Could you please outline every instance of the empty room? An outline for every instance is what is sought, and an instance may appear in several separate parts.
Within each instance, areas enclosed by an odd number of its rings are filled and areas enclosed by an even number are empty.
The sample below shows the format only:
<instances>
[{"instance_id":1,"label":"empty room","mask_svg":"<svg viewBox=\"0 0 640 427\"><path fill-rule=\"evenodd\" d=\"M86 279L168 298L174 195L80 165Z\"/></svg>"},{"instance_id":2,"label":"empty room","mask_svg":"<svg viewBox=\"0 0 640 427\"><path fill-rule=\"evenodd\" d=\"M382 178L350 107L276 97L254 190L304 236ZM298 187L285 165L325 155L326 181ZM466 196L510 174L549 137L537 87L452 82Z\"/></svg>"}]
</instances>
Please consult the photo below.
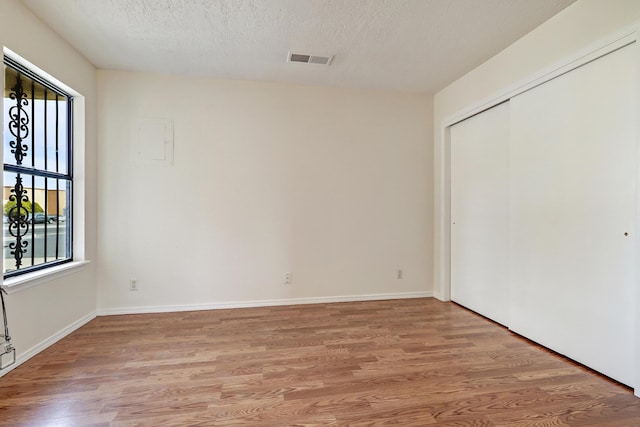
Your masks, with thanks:
<instances>
[{"instance_id":1,"label":"empty room","mask_svg":"<svg viewBox=\"0 0 640 427\"><path fill-rule=\"evenodd\" d=\"M0 0L0 44L3 50L3 269L0 334L0 426L90 426L640 426L640 0Z\"/></svg>"}]
</instances>

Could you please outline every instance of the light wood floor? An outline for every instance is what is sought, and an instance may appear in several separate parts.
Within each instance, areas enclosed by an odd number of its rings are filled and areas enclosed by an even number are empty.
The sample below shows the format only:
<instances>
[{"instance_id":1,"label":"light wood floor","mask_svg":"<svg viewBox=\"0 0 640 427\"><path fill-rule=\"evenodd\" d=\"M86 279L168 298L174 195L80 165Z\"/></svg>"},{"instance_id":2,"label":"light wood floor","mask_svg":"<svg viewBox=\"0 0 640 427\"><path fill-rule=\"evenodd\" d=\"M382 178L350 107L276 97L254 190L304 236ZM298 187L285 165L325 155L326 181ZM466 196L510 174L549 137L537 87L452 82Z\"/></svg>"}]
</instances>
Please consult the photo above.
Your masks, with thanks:
<instances>
[{"instance_id":1,"label":"light wood floor","mask_svg":"<svg viewBox=\"0 0 640 427\"><path fill-rule=\"evenodd\" d=\"M640 402L630 390L534 344L477 315L454 304L430 299L412 299L192 312L99 317L0 379L0 425L7 426L331 426L339 425L460 426L640 426Z\"/></svg>"}]
</instances>

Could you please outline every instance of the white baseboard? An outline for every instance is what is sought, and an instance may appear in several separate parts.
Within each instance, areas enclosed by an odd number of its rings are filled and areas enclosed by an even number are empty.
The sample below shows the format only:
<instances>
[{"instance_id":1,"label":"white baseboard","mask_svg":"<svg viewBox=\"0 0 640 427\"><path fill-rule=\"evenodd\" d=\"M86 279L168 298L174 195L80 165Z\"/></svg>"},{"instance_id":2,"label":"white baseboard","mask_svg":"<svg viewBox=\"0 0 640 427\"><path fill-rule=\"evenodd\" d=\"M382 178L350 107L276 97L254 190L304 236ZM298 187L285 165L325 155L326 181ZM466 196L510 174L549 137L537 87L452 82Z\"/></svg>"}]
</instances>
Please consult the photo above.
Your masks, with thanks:
<instances>
[{"instance_id":1,"label":"white baseboard","mask_svg":"<svg viewBox=\"0 0 640 427\"><path fill-rule=\"evenodd\" d=\"M439 300L445 302L450 300L444 298L442 294L443 293L437 292L433 292L433 297Z\"/></svg>"},{"instance_id":2,"label":"white baseboard","mask_svg":"<svg viewBox=\"0 0 640 427\"><path fill-rule=\"evenodd\" d=\"M97 316L97 312L92 312L74 322L26 351L16 355L16 360L14 364L1 371L0 372L0 377L11 371L34 356L73 332L92 320Z\"/></svg>"},{"instance_id":3,"label":"white baseboard","mask_svg":"<svg viewBox=\"0 0 640 427\"><path fill-rule=\"evenodd\" d=\"M239 301L216 303L157 306L146 306L98 309L98 316L128 314L157 313L168 312L193 311L235 308L244 308L289 305L327 303L397 299L420 298L433 297L433 292L413 292L411 293L399 293L358 295L300 298L269 300Z\"/></svg>"}]
</instances>

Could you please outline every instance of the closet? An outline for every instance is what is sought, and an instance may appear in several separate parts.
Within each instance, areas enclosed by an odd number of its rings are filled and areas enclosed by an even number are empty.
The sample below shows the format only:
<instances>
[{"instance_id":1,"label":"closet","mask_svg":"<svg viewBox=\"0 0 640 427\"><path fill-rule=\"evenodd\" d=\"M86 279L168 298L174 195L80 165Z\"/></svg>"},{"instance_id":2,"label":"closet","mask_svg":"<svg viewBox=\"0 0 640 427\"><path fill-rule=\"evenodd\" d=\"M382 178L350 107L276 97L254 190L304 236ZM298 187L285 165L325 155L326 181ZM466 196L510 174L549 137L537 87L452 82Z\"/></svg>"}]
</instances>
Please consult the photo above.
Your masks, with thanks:
<instances>
[{"instance_id":1,"label":"closet","mask_svg":"<svg viewBox=\"0 0 640 427\"><path fill-rule=\"evenodd\" d=\"M451 159L451 299L509 327L514 331L628 385L635 384L636 267L638 166L637 125L638 121L636 47L632 44L605 55L513 97L508 101L450 127Z\"/></svg>"}]
</instances>

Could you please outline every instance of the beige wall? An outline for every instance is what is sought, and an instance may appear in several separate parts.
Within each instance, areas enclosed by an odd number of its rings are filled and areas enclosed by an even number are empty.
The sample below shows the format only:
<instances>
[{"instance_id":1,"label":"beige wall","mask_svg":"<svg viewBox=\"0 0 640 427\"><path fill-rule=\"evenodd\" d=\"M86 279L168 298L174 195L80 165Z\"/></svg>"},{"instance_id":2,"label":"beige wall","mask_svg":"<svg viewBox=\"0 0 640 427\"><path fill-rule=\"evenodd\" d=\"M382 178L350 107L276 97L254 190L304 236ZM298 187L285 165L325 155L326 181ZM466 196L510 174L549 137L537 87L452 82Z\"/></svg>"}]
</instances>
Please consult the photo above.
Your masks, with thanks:
<instances>
[{"instance_id":1,"label":"beige wall","mask_svg":"<svg viewBox=\"0 0 640 427\"><path fill-rule=\"evenodd\" d=\"M472 110L489 105L496 99L554 68L589 51L604 40L613 40L618 35L633 31L640 21L640 3L636 0L580 0L575 3L488 61L439 92L434 97L434 204L434 294L441 299L449 299L449 161L444 135L444 125Z\"/></svg>"},{"instance_id":2,"label":"beige wall","mask_svg":"<svg viewBox=\"0 0 640 427\"><path fill-rule=\"evenodd\" d=\"M261 303L386 295L427 295L431 292L432 165L431 97L418 95L105 71L99 71L99 246L98 311L111 312ZM136 165L130 158L132 121L144 117L172 119L175 130L174 166ZM138 279L139 291L129 292L129 279ZM285 272L292 272L293 284L284 285ZM396 280L396 269L404 269L404 279Z\"/></svg>"},{"instance_id":3,"label":"beige wall","mask_svg":"<svg viewBox=\"0 0 640 427\"><path fill-rule=\"evenodd\" d=\"M96 252L96 199L95 195L96 177L95 153L96 149L95 127L96 75L95 69L64 41L36 18L18 0L0 0L0 45L6 47L55 77L83 95L86 108L85 143L76 145L75 154L79 161L76 171L76 198L84 207L83 216L85 220L73 233L85 239L86 243L84 257L94 261ZM6 301L11 332L19 359L31 353L81 322L94 315L96 307L96 289L95 262L79 271L8 295Z\"/></svg>"}]
</instances>

